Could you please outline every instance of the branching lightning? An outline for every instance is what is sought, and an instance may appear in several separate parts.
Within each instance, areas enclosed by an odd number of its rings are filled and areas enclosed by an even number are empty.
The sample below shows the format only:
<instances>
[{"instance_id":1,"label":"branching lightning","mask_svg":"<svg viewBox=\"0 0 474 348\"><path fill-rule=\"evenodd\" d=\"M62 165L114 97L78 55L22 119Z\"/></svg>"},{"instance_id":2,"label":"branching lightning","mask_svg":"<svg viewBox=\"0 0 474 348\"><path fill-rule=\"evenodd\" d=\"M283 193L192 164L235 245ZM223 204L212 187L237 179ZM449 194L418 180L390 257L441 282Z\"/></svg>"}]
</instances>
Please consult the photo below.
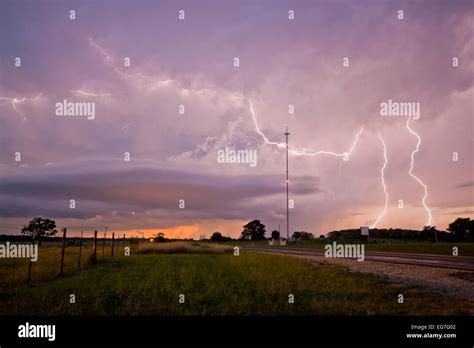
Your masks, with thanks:
<instances>
[{"instance_id":1,"label":"branching lightning","mask_svg":"<svg viewBox=\"0 0 474 348\"><path fill-rule=\"evenodd\" d=\"M25 119L26 119L26 114L21 111L17 106L17 105L22 104L26 102L32 101L34 102L38 100L43 94L42 92L35 97L33 98L21 97L23 98L16 98L0 97L0 101L4 100L8 102L6 103L11 103L11 105L15 112L17 113Z\"/></svg>"},{"instance_id":2,"label":"branching lightning","mask_svg":"<svg viewBox=\"0 0 474 348\"><path fill-rule=\"evenodd\" d=\"M158 88L174 85L181 94L186 95L194 94L197 95L203 95L215 93L216 92L208 88L204 88L197 90L183 87L178 80L170 79L165 79L161 80L144 74L140 72L127 73L120 70L114 62L111 55L101 46L89 36L89 44L97 50L104 58L107 64L111 66L113 70L123 78L133 78L146 81L146 84L140 84L140 88L146 88L146 92L148 93Z\"/></svg>"},{"instance_id":3,"label":"branching lightning","mask_svg":"<svg viewBox=\"0 0 474 348\"><path fill-rule=\"evenodd\" d=\"M174 84L178 91L185 95L193 94L197 95L214 94L217 92L206 88L198 90L183 88L179 81L170 79L161 80L139 73L128 74L121 71L115 64L111 56L96 42L91 38L89 38L90 45L99 51L106 61L113 69L118 74L122 77L138 77L148 82L147 87L147 93L157 88L169 86ZM312 157L320 155L328 155L336 157L342 157L347 161L355 149L364 130L364 125L360 129L355 135L354 140L349 150L342 152L337 152L322 150L312 152L298 151L289 147L289 154L296 156L307 156ZM230 94L230 98L235 99L239 99L247 102L250 113L252 117L256 132L260 135L265 144L275 146L282 149L286 149L286 143L270 141L267 137L261 130L259 126L254 108L250 99L237 95ZM418 141L416 148L411 155L411 164L409 174L423 186L425 192L422 203L429 216L427 225L431 225L432 218L431 211L426 204L426 199L428 195L428 188L417 176L413 174L414 162L414 156L418 151L421 143L421 139L418 134L411 129L409 125L410 117L406 125L411 134L417 137ZM371 227L373 229L386 213L388 205L389 196L385 182L385 170L388 162L386 145L379 131L378 137L383 146L384 154L384 164L381 170L381 182L384 190L385 198L384 208Z\"/></svg>"},{"instance_id":4,"label":"branching lightning","mask_svg":"<svg viewBox=\"0 0 474 348\"><path fill-rule=\"evenodd\" d=\"M182 94L188 95L192 93L198 95L216 93L216 92L206 88L197 90L185 88L181 87L178 81L169 79L165 80L159 80L143 74L139 73L140 78L144 78L151 82L151 86L149 86L148 91L164 86L167 86L175 83ZM335 152L322 150L310 153L289 148L289 153L296 156L308 156L313 157L319 155L329 155L337 157L342 157L347 160L350 156L358 143L360 136L364 132L364 127L362 126L356 136L349 150L344 152L339 153ZM252 103L248 98L235 95L231 95L231 98L247 101L257 133L261 136L266 144L272 145L284 149L286 148L285 143L273 142L268 139L264 133L260 130ZM104 58L108 64L112 66L113 70L122 76L131 76L133 75L124 73L118 69L110 55L96 42L91 38L89 38L90 45L97 49Z\"/></svg>"},{"instance_id":5,"label":"branching lightning","mask_svg":"<svg viewBox=\"0 0 474 348\"><path fill-rule=\"evenodd\" d=\"M389 197L389 195L386 187L384 173L385 175L385 170L388 162L387 151L386 145L379 131L378 133L378 137L381 142L383 146L384 163L382 168L381 171L381 180L385 196L385 203L383 211L381 213L370 227L371 229L375 228L378 223L383 217L386 213L388 205Z\"/></svg>"},{"instance_id":6,"label":"branching lightning","mask_svg":"<svg viewBox=\"0 0 474 348\"><path fill-rule=\"evenodd\" d=\"M351 147L348 151L340 153L329 151L320 150L320 151L310 153L298 151L293 149L289 148L289 153L296 156L308 156L313 157L319 155L324 155L322 154L329 155L339 157L343 157L348 159L355 148L359 140L360 136L364 132L364 127L362 126L359 131L356 135ZM259 127L254 109L250 99L246 99L249 105L249 110L250 110L257 133L259 133L265 142L267 144L276 146L280 148L286 149L286 143L281 143L270 141L266 136L260 129Z\"/></svg>"},{"instance_id":7,"label":"branching lightning","mask_svg":"<svg viewBox=\"0 0 474 348\"><path fill-rule=\"evenodd\" d=\"M427 185L422 182L417 176L413 174L414 164L414 158L415 154L419 151L419 149L421 142L421 137L410 127L410 123L411 117L409 116L407 121L406 126L410 133L416 137L417 139L417 144L415 149L411 154L411 160L409 174L412 177L424 188L424 195L422 199L422 204L428 215L428 220L426 226L431 226L432 219L432 215L431 211L426 204L426 200L428 195L428 190Z\"/></svg>"}]
</instances>

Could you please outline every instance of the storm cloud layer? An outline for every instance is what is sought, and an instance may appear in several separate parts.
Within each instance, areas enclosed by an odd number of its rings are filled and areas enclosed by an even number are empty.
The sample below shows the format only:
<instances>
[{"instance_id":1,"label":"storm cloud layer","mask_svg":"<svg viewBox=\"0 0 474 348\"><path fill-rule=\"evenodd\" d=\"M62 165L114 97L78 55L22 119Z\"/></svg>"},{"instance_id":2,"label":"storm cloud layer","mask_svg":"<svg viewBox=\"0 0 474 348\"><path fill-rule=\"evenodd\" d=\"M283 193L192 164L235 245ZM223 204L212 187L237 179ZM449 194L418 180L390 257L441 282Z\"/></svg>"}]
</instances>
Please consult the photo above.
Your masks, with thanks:
<instances>
[{"instance_id":1,"label":"storm cloud layer","mask_svg":"<svg viewBox=\"0 0 474 348\"><path fill-rule=\"evenodd\" d=\"M3 1L0 6L0 200L1 233L17 233L21 226L36 215L49 216L74 232L104 228L127 231L165 231L170 235L197 237L217 230L236 237L243 223L258 217L271 229L285 224L286 212L285 179L285 148L274 144L284 142L284 126L289 126L291 150L310 153L324 152L315 156L290 156L291 229L323 233L333 229L372 225L384 210L385 196L381 175L382 168L389 198L386 211L376 226L418 228L425 226L428 214L422 203L424 189L409 173L413 155L413 172L427 187L426 203L433 216L432 224L442 228L459 215L473 217L474 205L473 169L474 75L474 13L471 1L301 1L257 1L221 2L203 0L170 2L126 1L65 2ZM420 103L421 117L410 124L420 141L408 130L405 117L380 116L380 104L389 100ZM257 165L217 162L217 152L225 148L257 151ZM94 103L95 118L57 116L57 103ZM360 129L364 129L348 157L330 155L349 152ZM387 162L384 167L384 154L379 132L386 145ZM70 199L76 200L76 208L70 209ZM179 19L180 10L185 10L185 19ZM294 19L289 19L289 10L294 11ZM184 210L177 202L184 198ZM22 66L14 66L19 56Z\"/></svg>"}]
</instances>

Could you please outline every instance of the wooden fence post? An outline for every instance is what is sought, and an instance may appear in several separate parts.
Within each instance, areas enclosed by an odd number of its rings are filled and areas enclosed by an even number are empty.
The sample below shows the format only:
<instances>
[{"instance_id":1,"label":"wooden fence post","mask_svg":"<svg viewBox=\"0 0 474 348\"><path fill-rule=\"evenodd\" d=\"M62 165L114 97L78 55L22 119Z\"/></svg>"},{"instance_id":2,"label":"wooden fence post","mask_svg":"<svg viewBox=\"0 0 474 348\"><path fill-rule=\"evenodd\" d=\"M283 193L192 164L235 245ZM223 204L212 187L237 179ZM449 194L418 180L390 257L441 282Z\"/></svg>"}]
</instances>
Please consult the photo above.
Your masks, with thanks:
<instances>
[{"instance_id":1,"label":"wooden fence post","mask_svg":"<svg viewBox=\"0 0 474 348\"><path fill-rule=\"evenodd\" d=\"M113 231L112 235L112 239L111 254L111 258L113 258L114 250L114 237L115 233Z\"/></svg>"},{"instance_id":2,"label":"wooden fence post","mask_svg":"<svg viewBox=\"0 0 474 348\"><path fill-rule=\"evenodd\" d=\"M64 262L64 258L66 241L66 233L67 229L63 227L62 232L63 230L62 245L61 257L60 272L60 277L63 277Z\"/></svg>"},{"instance_id":3,"label":"wooden fence post","mask_svg":"<svg viewBox=\"0 0 474 348\"><path fill-rule=\"evenodd\" d=\"M82 250L83 236L83 232L81 229L80 245L79 256L78 263L79 269L81 265L81 256Z\"/></svg>"},{"instance_id":4,"label":"wooden fence post","mask_svg":"<svg viewBox=\"0 0 474 348\"><path fill-rule=\"evenodd\" d=\"M32 262L32 261L31 257L29 261L28 278L28 285L30 285L31 281ZM35 237L33 236L32 240L33 244L33 249L35 245Z\"/></svg>"},{"instance_id":5,"label":"wooden fence post","mask_svg":"<svg viewBox=\"0 0 474 348\"><path fill-rule=\"evenodd\" d=\"M105 254L105 246L107 234L106 230L104 233L104 236L102 246L102 258L104 258Z\"/></svg>"},{"instance_id":6,"label":"wooden fence post","mask_svg":"<svg viewBox=\"0 0 474 348\"><path fill-rule=\"evenodd\" d=\"M97 231L94 231L94 235L93 248L93 253L92 258L95 262L96 258L97 246Z\"/></svg>"}]
</instances>

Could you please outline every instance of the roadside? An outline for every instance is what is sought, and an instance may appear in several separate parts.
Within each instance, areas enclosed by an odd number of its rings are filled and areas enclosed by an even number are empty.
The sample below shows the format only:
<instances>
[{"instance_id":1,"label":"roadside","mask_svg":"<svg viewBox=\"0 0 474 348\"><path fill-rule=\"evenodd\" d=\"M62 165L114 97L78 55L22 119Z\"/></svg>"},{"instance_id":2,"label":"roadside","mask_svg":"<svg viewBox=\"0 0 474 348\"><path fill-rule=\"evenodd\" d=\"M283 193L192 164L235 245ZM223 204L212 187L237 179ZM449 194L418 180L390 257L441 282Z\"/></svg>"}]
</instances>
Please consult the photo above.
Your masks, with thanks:
<instances>
[{"instance_id":1,"label":"roadside","mask_svg":"<svg viewBox=\"0 0 474 348\"><path fill-rule=\"evenodd\" d=\"M336 264L346 266L350 272L357 272L375 275L385 280L401 285L420 286L426 289L452 297L470 300L474 299L474 272L442 268L428 267L424 267L401 264L393 264L385 262L369 261L358 262L357 260L349 259L332 259L321 256L311 256L295 255L293 256L307 260L311 263L316 265L327 264ZM471 313L474 314L474 301Z\"/></svg>"},{"instance_id":2,"label":"roadside","mask_svg":"<svg viewBox=\"0 0 474 348\"><path fill-rule=\"evenodd\" d=\"M409 243L405 244L399 243L388 244L374 242L376 243L365 244L365 251L368 252L374 251L375 252L386 252L407 253L422 254L439 255L452 256L454 247L458 248L458 256L474 256L474 243L441 243L437 244L423 243ZM325 246L332 241L320 240L316 240L314 241L306 241L295 244L291 244L289 248L309 249L324 249ZM361 242L357 240L343 240L341 241L336 241L337 243L348 244L357 244ZM257 246L268 246L267 241L259 243L253 243ZM288 248L287 246L274 246L274 248Z\"/></svg>"}]
</instances>

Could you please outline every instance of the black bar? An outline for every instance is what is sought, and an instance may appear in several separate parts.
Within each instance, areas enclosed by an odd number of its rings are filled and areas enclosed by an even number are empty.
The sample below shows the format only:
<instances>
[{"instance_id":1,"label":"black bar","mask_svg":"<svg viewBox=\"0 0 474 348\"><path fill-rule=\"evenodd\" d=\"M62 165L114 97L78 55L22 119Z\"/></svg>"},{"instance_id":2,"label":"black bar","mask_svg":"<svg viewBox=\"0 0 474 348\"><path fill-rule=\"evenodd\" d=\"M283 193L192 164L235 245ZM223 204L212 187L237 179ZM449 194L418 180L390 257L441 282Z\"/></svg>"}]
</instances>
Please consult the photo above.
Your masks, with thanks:
<instances>
[{"instance_id":1,"label":"black bar","mask_svg":"<svg viewBox=\"0 0 474 348\"><path fill-rule=\"evenodd\" d=\"M249 316L233 317L180 317L176 316L164 317L149 316L145 317L18 317L0 317L0 345L7 348L9 344L52 344L45 338L18 338L18 327L26 323L39 325L54 324L56 337L54 343L71 344L147 344L242 344L246 343L261 344L306 344L361 344L394 345L406 344L431 347L441 345L452 347L461 346L472 346L473 338L474 316L420 317L321 317L306 316L288 317ZM455 325L455 329L432 331L442 333L455 333L457 337L438 339L429 338L419 339L408 339L407 333L421 332L411 329L411 325ZM431 331L426 329L423 334Z\"/></svg>"}]
</instances>

